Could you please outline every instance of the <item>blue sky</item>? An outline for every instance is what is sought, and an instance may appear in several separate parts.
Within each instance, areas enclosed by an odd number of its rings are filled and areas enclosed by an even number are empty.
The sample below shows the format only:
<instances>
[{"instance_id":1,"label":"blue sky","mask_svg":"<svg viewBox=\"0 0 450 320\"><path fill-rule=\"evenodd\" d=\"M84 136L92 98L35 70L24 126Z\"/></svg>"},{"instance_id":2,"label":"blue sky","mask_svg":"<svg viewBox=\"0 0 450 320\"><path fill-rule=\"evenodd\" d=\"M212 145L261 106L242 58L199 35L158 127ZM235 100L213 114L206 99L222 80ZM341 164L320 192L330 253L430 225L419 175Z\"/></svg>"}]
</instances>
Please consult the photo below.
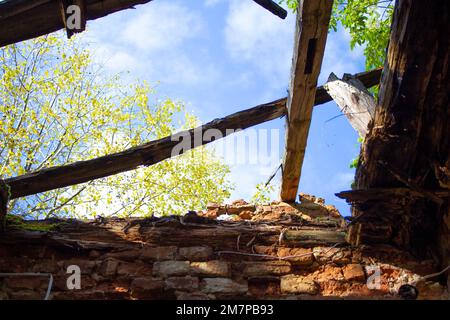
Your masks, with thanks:
<instances>
[{"instance_id":1,"label":"blue sky","mask_svg":"<svg viewBox=\"0 0 450 320\"><path fill-rule=\"evenodd\" d=\"M278 18L249 0L155 0L148 4L139 6L134 10L128 10L113 14L100 20L88 22L88 31L80 35L89 42L97 59L105 64L107 72L131 72L125 77L142 79L156 85L157 93L160 98L168 97L185 101L188 109L204 122L286 96L289 83L295 18L291 12L285 21ZM338 107L331 101L314 109L299 191L325 198L327 203L336 205L342 214L349 215L349 209L345 202L335 197L333 193L350 188L354 172L348 165L358 155L357 135L343 116L327 121L340 114ZM352 73L364 71L364 59L361 48L351 51L349 47L349 36L342 29L329 35L318 85L323 84L332 71L340 77L344 72ZM266 181L275 165L232 164L231 180L237 185L229 200L243 198L249 200L257 183ZM270 153L282 156L284 133L284 118L254 127L260 129L279 129L279 144L271 144ZM279 180L278 174L273 181L278 184ZM277 198L278 189L272 196Z\"/></svg>"}]
</instances>

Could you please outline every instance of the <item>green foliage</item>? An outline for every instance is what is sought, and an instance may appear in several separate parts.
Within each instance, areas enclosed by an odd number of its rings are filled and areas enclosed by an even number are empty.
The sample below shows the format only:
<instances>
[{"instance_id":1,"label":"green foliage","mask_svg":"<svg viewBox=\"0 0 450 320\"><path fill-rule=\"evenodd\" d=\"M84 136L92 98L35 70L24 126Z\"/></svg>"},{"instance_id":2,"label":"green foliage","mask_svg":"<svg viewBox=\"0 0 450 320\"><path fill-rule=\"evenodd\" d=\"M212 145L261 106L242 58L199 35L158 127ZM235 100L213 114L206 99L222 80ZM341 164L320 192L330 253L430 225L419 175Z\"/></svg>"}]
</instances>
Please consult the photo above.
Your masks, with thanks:
<instances>
[{"instance_id":1,"label":"green foliage","mask_svg":"<svg viewBox=\"0 0 450 320\"><path fill-rule=\"evenodd\" d=\"M351 38L350 45L353 50L356 45L363 46L366 59L366 69L372 69L378 67L383 66L385 58L385 54L389 39L393 10L393 0L335 0L333 13L330 26L336 32L339 21L350 34Z\"/></svg>"},{"instance_id":2,"label":"green foliage","mask_svg":"<svg viewBox=\"0 0 450 320\"><path fill-rule=\"evenodd\" d=\"M287 7L293 12L295 12L297 10L298 6L298 0L280 0L279 3L280 4L286 3Z\"/></svg>"},{"instance_id":3,"label":"green foliage","mask_svg":"<svg viewBox=\"0 0 450 320\"><path fill-rule=\"evenodd\" d=\"M197 119L184 111L183 103L169 99L157 100L153 89L145 81L126 85L121 81L119 76L108 77L102 76L101 67L92 61L90 52L82 47L76 38L68 41L55 35L50 35L0 49L0 178L22 175L40 169L92 158L124 150L142 143L167 136L181 129L197 125ZM209 202L220 202L229 197L232 186L228 179L229 169L211 150L201 147L155 165L78 185L10 201L10 213L39 218L52 216L91 217L98 215L145 216L155 213L164 214L179 214L202 208Z\"/></svg>"},{"instance_id":4,"label":"green foliage","mask_svg":"<svg viewBox=\"0 0 450 320\"><path fill-rule=\"evenodd\" d=\"M58 223L49 223L30 221L25 220L22 218L16 215L8 214L6 217L6 225L9 227L7 228L33 231L48 232L53 231L57 229L59 225Z\"/></svg>"},{"instance_id":5,"label":"green foliage","mask_svg":"<svg viewBox=\"0 0 450 320\"><path fill-rule=\"evenodd\" d=\"M385 52L389 39L393 10L393 0L335 0L334 4L332 17L330 23L330 29L336 31L340 23L351 35L350 46L353 50L358 45L364 47L364 53L366 60L366 68L371 69L382 66L385 58ZM289 8L295 11L298 6L298 0L281 0L280 3L286 3Z\"/></svg>"},{"instance_id":6,"label":"green foliage","mask_svg":"<svg viewBox=\"0 0 450 320\"><path fill-rule=\"evenodd\" d=\"M349 166L349 167L353 169L357 168L358 163L359 159L359 155L358 157L354 158L351 162Z\"/></svg>"},{"instance_id":7,"label":"green foliage","mask_svg":"<svg viewBox=\"0 0 450 320\"><path fill-rule=\"evenodd\" d=\"M274 191L275 187L272 185L268 185L261 183L256 185L256 190L253 196L252 195L251 203L256 204L262 204L270 202L271 198L270 194Z\"/></svg>"}]
</instances>

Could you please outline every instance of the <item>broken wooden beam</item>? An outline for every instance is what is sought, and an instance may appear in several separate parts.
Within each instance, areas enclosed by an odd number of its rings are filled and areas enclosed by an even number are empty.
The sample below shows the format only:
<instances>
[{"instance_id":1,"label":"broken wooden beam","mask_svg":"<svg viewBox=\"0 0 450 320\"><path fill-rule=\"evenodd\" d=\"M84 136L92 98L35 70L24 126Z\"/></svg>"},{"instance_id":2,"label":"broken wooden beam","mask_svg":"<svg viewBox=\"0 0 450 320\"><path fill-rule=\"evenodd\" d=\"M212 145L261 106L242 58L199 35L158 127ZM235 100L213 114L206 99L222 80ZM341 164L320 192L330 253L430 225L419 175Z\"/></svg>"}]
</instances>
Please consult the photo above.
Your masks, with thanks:
<instances>
[{"instance_id":1,"label":"broken wooden beam","mask_svg":"<svg viewBox=\"0 0 450 320\"><path fill-rule=\"evenodd\" d=\"M328 32L328 28L333 4L333 0L305 0L301 2L297 17L297 23L295 39L291 81L287 107L286 141L285 152L283 159L283 169L280 196L284 202L293 202L296 198L306 146L316 92L316 87L321 67Z\"/></svg>"},{"instance_id":2,"label":"broken wooden beam","mask_svg":"<svg viewBox=\"0 0 450 320\"><path fill-rule=\"evenodd\" d=\"M272 13L277 16L281 18L281 19L285 19L287 16L287 11L275 2L271 0L253 0L253 1Z\"/></svg>"},{"instance_id":3,"label":"broken wooden beam","mask_svg":"<svg viewBox=\"0 0 450 320\"><path fill-rule=\"evenodd\" d=\"M173 136L169 136L119 153L90 160L77 162L72 164L50 168L20 176L4 180L9 185L12 199L81 183L133 169L143 164L150 165L171 157L170 149L174 146ZM236 113L221 119L217 119L205 125L202 130L210 128L222 130L236 128L242 129L284 116L286 112L286 97L278 100ZM368 72L364 72L354 75L368 87L378 84L381 74L381 70L377 69ZM319 87L316 92L315 105L323 104L332 100L323 87ZM193 129L183 132L186 134L195 130L199 131L203 127ZM150 161L143 162L144 155Z\"/></svg>"},{"instance_id":4,"label":"broken wooden beam","mask_svg":"<svg viewBox=\"0 0 450 320\"><path fill-rule=\"evenodd\" d=\"M368 131L369 122L374 118L376 103L374 98L367 89L362 82L355 78L350 76L344 76L342 80L337 77L334 73L331 73L326 84L323 86L336 103L341 111L346 117L351 125L358 133L361 138L365 137Z\"/></svg>"},{"instance_id":5,"label":"broken wooden beam","mask_svg":"<svg viewBox=\"0 0 450 320\"><path fill-rule=\"evenodd\" d=\"M61 16L61 5L59 0L7 0L0 3L0 47L41 36L65 28L64 20ZM132 8L136 5L148 3L153 0L91 0L87 1L73 0L64 0L64 2L76 4L85 4L85 10L82 10L82 20L84 15L86 21L100 18L115 12L127 9Z\"/></svg>"}]
</instances>

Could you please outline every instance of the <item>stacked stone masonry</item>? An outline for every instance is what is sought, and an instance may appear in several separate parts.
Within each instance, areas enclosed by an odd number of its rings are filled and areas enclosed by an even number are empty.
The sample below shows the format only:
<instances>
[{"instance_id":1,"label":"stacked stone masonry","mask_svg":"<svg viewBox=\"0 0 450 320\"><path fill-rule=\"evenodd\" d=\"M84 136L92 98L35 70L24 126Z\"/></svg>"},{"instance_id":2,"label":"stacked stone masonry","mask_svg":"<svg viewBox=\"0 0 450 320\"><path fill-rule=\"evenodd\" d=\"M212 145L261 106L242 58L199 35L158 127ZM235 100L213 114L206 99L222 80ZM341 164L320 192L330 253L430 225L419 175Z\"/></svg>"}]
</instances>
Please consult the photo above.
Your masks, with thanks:
<instances>
[{"instance_id":1,"label":"stacked stone masonry","mask_svg":"<svg viewBox=\"0 0 450 320\"><path fill-rule=\"evenodd\" d=\"M227 206L209 205L206 211L179 216L135 220L105 219L85 222L69 220L57 221L55 230L47 232L13 228L0 237L0 273L39 273L52 274L54 278L50 299L60 299L252 299L401 299L397 292L402 284L413 284L418 290L420 299L449 299L443 277L421 280L422 276L435 273L437 268L432 261L419 261L406 252L387 245L351 247L345 240L346 223L334 207L324 205L322 200L308 197L299 204L291 205L277 202L266 206L255 206L239 201ZM0 299L44 299L48 286L48 277L44 276L0 276ZM67 281L71 274L67 272L67 267L77 265L81 272L81 289L68 289ZM43 224L55 224L54 220L39 222Z\"/></svg>"}]
</instances>

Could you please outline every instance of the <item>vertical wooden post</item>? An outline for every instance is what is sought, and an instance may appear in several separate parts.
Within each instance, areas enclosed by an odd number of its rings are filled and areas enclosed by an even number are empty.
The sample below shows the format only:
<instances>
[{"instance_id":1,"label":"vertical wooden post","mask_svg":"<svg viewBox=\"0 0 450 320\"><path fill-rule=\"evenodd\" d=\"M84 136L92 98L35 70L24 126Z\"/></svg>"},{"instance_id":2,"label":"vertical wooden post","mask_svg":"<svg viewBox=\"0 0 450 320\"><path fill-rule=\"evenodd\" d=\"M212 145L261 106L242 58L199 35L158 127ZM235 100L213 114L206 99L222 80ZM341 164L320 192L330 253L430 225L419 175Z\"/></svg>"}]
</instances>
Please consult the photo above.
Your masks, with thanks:
<instances>
[{"instance_id":1,"label":"vertical wooden post","mask_svg":"<svg viewBox=\"0 0 450 320\"><path fill-rule=\"evenodd\" d=\"M283 162L282 178L280 196L283 201L290 202L295 201L297 193L307 141L318 78L321 67L327 37L330 18L333 4L333 0L304 0L299 3L300 7L297 14L297 19L291 80L287 106L288 112L286 128L285 151Z\"/></svg>"},{"instance_id":2,"label":"vertical wooden post","mask_svg":"<svg viewBox=\"0 0 450 320\"><path fill-rule=\"evenodd\" d=\"M376 234L385 234L388 239L398 245L414 250L417 255L424 257L439 257L444 267L448 265L450 258L450 197L441 194L442 189L449 191L450 171L450 74L449 70L450 52L450 2L446 0L398 0L396 3L389 45L379 95L379 104L375 112L375 119L370 127L361 152L355 180L356 188L366 192L367 196L354 206L354 215L360 217L362 243ZM388 194L383 198L374 199L368 192L380 188L398 188L400 187L417 192L425 196L418 198L410 198L402 201L393 193ZM388 227L390 233L385 232Z\"/></svg>"}]
</instances>

